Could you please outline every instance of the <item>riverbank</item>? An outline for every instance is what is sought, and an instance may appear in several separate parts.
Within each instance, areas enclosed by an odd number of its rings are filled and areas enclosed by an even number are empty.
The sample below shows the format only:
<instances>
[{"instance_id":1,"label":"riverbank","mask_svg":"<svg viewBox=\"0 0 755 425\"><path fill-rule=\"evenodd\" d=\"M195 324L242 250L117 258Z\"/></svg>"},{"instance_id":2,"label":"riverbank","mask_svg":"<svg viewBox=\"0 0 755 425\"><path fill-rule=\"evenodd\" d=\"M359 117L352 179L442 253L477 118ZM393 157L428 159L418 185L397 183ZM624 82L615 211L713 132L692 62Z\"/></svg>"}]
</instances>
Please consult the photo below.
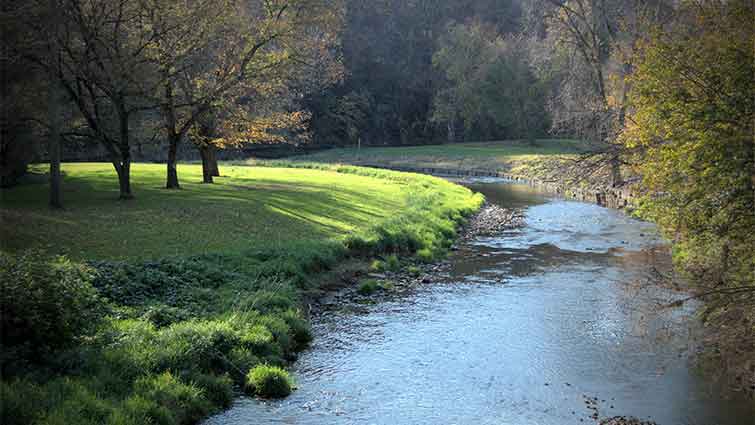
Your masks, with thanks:
<instances>
[{"instance_id":1,"label":"riverbank","mask_svg":"<svg viewBox=\"0 0 755 425\"><path fill-rule=\"evenodd\" d=\"M597 204L660 223L667 219L662 216L650 217L648 207L641 208L642 193L639 176L624 168L625 183L620 187L611 187L606 172L586 173L586 164L578 162L579 152L578 143L567 140L540 140L533 145L517 141L509 141L412 147L394 147L351 149L339 149L291 158L292 161L315 161L355 164L380 168L447 176L457 179L481 177L494 177L524 183L546 193L552 193L564 198ZM750 289L742 289L743 299L738 305L726 305L733 299L725 294L721 297L715 294L721 289L711 283L717 280L716 273L726 271L726 267L716 263L716 258L726 258L723 253L713 254L701 248L706 242L697 242L701 245L675 243L675 260L678 267L672 275L654 277L653 284L686 290L691 296L698 296L711 308L705 318L707 337L699 359L701 368L722 371L720 378L727 381L731 387L755 397L755 362L752 339L742 337L753 333L752 309L748 309ZM674 239L673 228L667 228L667 238ZM742 322L741 326L729 326L735 322ZM745 279L744 286L750 286Z\"/></svg>"},{"instance_id":2,"label":"riverbank","mask_svg":"<svg viewBox=\"0 0 755 425\"><path fill-rule=\"evenodd\" d=\"M63 304L66 313L79 314L75 309L95 303L99 313L86 315L94 324L67 343L43 353L28 344L8 347L4 340L2 399L4 424L102 423L137 424L148 422L189 424L231 404L236 390L260 391L250 387L246 372L264 364L286 366L312 339L302 301L326 290L327 275L351 263L356 268L374 267L366 259L383 256L387 263L409 263L408 256L425 263L440 257L452 245L458 225L482 204L482 197L465 188L434 177L354 167L324 165L293 168L224 166L217 185L202 185L200 166L179 166L184 189L175 192L162 189L164 165L135 164L133 168L135 201L117 202L114 172L109 164L65 164L64 197L67 209L56 213L46 209L44 184L33 184L2 191L3 252L2 270L4 319L15 314L29 325L42 325L45 318L23 317L24 312L59 311L44 304L47 299L76 298L82 288L94 288L88 303ZM36 298L23 295L23 288L35 284L61 291ZM76 285L63 287L45 283L59 281L61 275ZM63 263L49 256L63 254L74 260Z\"/></svg>"},{"instance_id":3,"label":"riverbank","mask_svg":"<svg viewBox=\"0 0 755 425\"><path fill-rule=\"evenodd\" d=\"M628 183L618 188L611 187L606 173L600 171L586 176L579 172L585 166L576 162L581 152L580 142L569 139L544 139L530 143L522 141L505 141L449 144L425 146L396 147L343 148L292 157L294 161L357 165L409 172L456 177L498 177L529 184L543 191L568 198L618 209L630 208L637 197L636 179L630 178Z\"/></svg>"},{"instance_id":4,"label":"riverbank","mask_svg":"<svg viewBox=\"0 0 755 425\"><path fill-rule=\"evenodd\" d=\"M452 421L463 423L531 422L546 423L642 423L631 419L632 414L648 423L675 424L695 416L701 423L740 424L750 410L739 401L726 402L727 393L712 390L689 362L689 342L684 312L666 312L659 316L656 301L677 296L661 288L637 288L652 269L664 270L669 259L652 226L615 211L587 204L564 201L538 192L525 185L512 185L481 179L486 183L469 181L470 187L485 194L489 203L502 205L504 210L524 209L526 219L523 225L459 241L445 262L417 270L417 275L388 271L368 272L344 287L355 288L364 280L375 280L373 287L327 298L324 312L313 317L314 342L292 368L302 387L287 400L262 402L241 397L231 410L209 420L208 425L221 425L274 422L280 419L317 424L346 423L378 423L389 417L398 423L431 424ZM470 217L468 229L476 220Z\"/></svg>"},{"instance_id":5,"label":"riverbank","mask_svg":"<svg viewBox=\"0 0 755 425\"><path fill-rule=\"evenodd\" d=\"M445 257L431 262L401 261L394 256L390 255L372 262L368 268L345 264L328 279L328 290L312 293L307 303L309 313L315 316L356 305L374 302L404 294L423 284L436 283L447 279L450 263ZM503 208L493 203L486 203L476 212L470 216L459 229L454 244L448 249L453 253L459 251L470 251L469 243L479 236L493 235L522 226L524 221L524 216L521 210Z\"/></svg>"}]
</instances>

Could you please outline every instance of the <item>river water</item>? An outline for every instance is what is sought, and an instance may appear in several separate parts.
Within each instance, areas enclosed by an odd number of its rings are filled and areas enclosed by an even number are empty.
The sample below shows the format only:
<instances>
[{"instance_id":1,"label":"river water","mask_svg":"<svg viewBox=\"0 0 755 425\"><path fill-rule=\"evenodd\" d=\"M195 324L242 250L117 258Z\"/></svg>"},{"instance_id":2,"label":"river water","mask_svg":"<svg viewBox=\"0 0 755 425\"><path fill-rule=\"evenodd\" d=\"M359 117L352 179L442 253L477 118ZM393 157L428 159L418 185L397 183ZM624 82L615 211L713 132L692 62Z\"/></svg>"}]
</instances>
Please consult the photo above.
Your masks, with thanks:
<instances>
[{"instance_id":1,"label":"river water","mask_svg":"<svg viewBox=\"0 0 755 425\"><path fill-rule=\"evenodd\" d=\"M681 310L662 310L657 307L681 295L654 289L646 282L658 270L668 269L668 253L652 225L595 205L550 198L523 185L488 182L470 185L485 194L488 200L505 207L524 208L526 226L494 236L475 239L452 255L449 275L375 304L329 312L314 320L315 342L293 366L299 389L282 402L239 398L232 409L207 421L207 425L252 424L559 424L596 423L595 417L630 415L668 425L755 425L755 403L736 398L699 373L689 358L694 332L693 305Z\"/></svg>"}]
</instances>

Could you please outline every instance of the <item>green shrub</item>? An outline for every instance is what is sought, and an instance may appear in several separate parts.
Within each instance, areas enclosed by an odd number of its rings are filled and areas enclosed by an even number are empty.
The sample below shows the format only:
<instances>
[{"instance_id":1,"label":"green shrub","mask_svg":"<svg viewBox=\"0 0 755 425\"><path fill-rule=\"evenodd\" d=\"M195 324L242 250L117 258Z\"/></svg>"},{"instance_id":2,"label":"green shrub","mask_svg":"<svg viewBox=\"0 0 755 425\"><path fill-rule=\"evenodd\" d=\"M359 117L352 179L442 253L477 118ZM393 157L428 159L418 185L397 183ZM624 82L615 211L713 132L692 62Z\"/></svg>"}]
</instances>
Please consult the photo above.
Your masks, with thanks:
<instances>
[{"instance_id":1,"label":"green shrub","mask_svg":"<svg viewBox=\"0 0 755 425\"><path fill-rule=\"evenodd\" d=\"M255 293L244 306L257 311L262 314L266 314L288 310L294 307L294 303L292 294L263 290Z\"/></svg>"},{"instance_id":2,"label":"green shrub","mask_svg":"<svg viewBox=\"0 0 755 425\"><path fill-rule=\"evenodd\" d=\"M379 282L373 279L368 279L361 282L357 290L359 294L367 296L372 294L376 292L377 290L381 289Z\"/></svg>"},{"instance_id":3,"label":"green shrub","mask_svg":"<svg viewBox=\"0 0 755 425\"><path fill-rule=\"evenodd\" d=\"M396 272L400 270L401 266L399 259L396 254L392 254L387 257L386 256L385 265L386 269L390 271Z\"/></svg>"},{"instance_id":4,"label":"green shrub","mask_svg":"<svg viewBox=\"0 0 755 425\"><path fill-rule=\"evenodd\" d=\"M421 261L426 263L430 263L436 260L436 255L432 250L427 248L423 248L423 249L418 250L416 254L417 259Z\"/></svg>"},{"instance_id":5,"label":"green shrub","mask_svg":"<svg viewBox=\"0 0 755 425\"><path fill-rule=\"evenodd\" d=\"M287 396L291 393L293 386L292 380L287 372L283 369L275 366L265 365L259 365L249 371L247 378L247 390L252 393L264 398L282 398Z\"/></svg>"},{"instance_id":6,"label":"green shrub","mask_svg":"<svg viewBox=\"0 0 755 425\"><path fill-rule=\"evenodd\" d=\"M92 271L88 267L74 263L62 257L49 258L37 251L29 251L17 256L0 253L0 327L2 331L2 360L4 364L17 356L35 361L59 349L73 345L78 338L93 333L103 317L104 307L91 283Z\"/></svg>"},{"instance_id":7,"label":"green shrub","mask_svg":"<svg viewBox=\"0 0 755 425\"><path fill-rule=\"evenodd\" d=\"M289 310L288 311L281 313L280 316L286 323L289 326L294 343L294 350L299 351L307 347L313 338L310 325L296 310Z\"/></svg>"},{"instance_id":8,"label":"green shrub","mask_svg":"<svg viewBox=\"0 0 755 425\"><path fill-rule=\"evenodd\" d=\"M165 327L178 322L184 321L189 319L189 314L183 309L162 304L157 304L159 305L152 306L144 313L142 317L152 323L158 328Z\"/></svg>"},{"instance_id":9,"label":"green shrub","mask_svg":"<svg viewBox=\"0 0 755 425\"><path fill-rule=\"evenodd\" d=\"M259 357L266 357L272 355L280 356L283 354L280 347L276 343L272 332L264 324L258 324L245 329L242 333L240 342L255 355Z\"/></svg>"},{"instance_id":10,"label":"green shrub","mask_svg":"<svg viewBox=\"0 0 755 425\"><path fill-rule=\"evenodd\" d=\"M129 397L123 401L119 407L115 409L108 420L107 425L140 425L144 424L165 425L176 425L176 420L172 412L168 410L165 406L159 406L155 401L146 399L138 395L134 395Z\"/></svg>"},{"instance_id":11,"label":"green shrub","mask_svg":"<svg viewBox=\"0 0 755 425\"><path fill-rule=\"evenodd\" d=\"M4 425L25 425L30 424L41 414L40 405L44 401L45 396L42 388L35 384L24 380L18 380L10 382L0 381L0 422Z\"/></svg>"},{"instance_id":12,"label":"green shrub","mask_svg":"<svg viewBox=\"0 0 755 425\"><path fill-rule=\"evenodd\" d=\"M235 383L242 386L245 384L246 372L261 363L261 359L249 349L244 347L236 347L229 353L228 358L231 365L230 373Z\"/></svg>"},{"instance_id":13,"label":"green shrub","mask_svg":"<svg viewBox=\"0 0 755 425\"><path fill-rule=\"evenodd\" d=\"M407 267L406 271L412 276L414 277L418 277L421 273L421 269L419 267L412 265L408 267Z\"/></svg>"},{"instance_id":14,"label":"green shrub","mask_svg":"<svg viewBox=\"0 0 755 425\"><path fill-rule=\"evenodd\" d=\"M66 425L70 424L97 425L104 423L112 414L113 408L108 401L101 399L86 387L83 382L78 381L67 378L62 378L46 385L44 389L47 401L54 406L35 423L42 425Z\"/></svg>"},{"instance_id":15,"label":"green shrub","mask_svg":"<svg viewBox=\"0 0 755 425\"><path fill-rule=\"evenodd\" d=\"M381 272L385 270L385 264L383 261L379 260L375 260L374 259L370 265L369 270L372 272Z\"/></svg>"},{"instance_id":16,"label":"green shrub","mask_svg":"<svg viewBox=\"0 0 755 425\"><path fill-rule=\"evenodd\" d=\"M239 277L236 273L224 270L222 262L225 257L211 256L197 256L180 259L166 259L138 264L131 264L123 262L102 261L90 263L97 271L93 284L103 296L122 305L137 306L147 304L155 300L167 300L181 295L185 291L198 288L215 289ZM184 301L177 298L175 301Z\"/></svg>"},{"instance_id":17,"label":"green shrub","mask_svg":"<svg viewBox=\"0 0 755 425\"><path fill-rule=\"evenodd\" d=\"M159 332L156 344L156 370L218 372L225 372L228 367L226 362L225 355L238 345L241 338L237 330L228 321L210 320L201 321L194 320L175 324Z\"/></svg>"},{"instance_id":18,"label":"green shrub","mask_svg":"<svg viewBox=\"0 0 755 425\"><path fill-rule=\"evenodd\" d=\"M147 377L137 380L134 386L135 395L155 403L157 410L149 412L152 418L165 420L165 409L169 412L173 422L178 425L187 425L196 423L212 411L212 406L205 396L204 391L195 385L183 383L169 372L158 375Z\"/></svg>"},{"instance_id":19,"label":"green shrub","mask_svg":"<svg viewBox=\"0 0 755 425\"><path fill-rule=\"evenodd\" d=\"M264 326L272 333L274 340L280 348L284 356L287 356L291 354L294 347L294 342L291 335L291 330L286 321L279 317L273 316L261 316L256 322Z\"/></svg>"},{"instance_id":20,"label":"green shrub","mask_svg":"<svg viewBox=\"0 0 755 425\"><path fill-rule=\"evenodd\" d=\"M395 286L393 282L388 281L384 281L379 284L380 289L384 291L391 291L395 289Z\"/></svg>"},{"instance_id":21,"label":"green shrub","mask_svg":"<svg viewBox=\"0 0 755 425\"><path fill-rule=\"evenodd\" d=\"M222 408L227 408L231 406L234 397L233 386L233 381L228 374L218 376L209 374L193 374L188 377L187 381L191 382L203 391L208 400L215 406Z\"/></svg>"}]
</instances>

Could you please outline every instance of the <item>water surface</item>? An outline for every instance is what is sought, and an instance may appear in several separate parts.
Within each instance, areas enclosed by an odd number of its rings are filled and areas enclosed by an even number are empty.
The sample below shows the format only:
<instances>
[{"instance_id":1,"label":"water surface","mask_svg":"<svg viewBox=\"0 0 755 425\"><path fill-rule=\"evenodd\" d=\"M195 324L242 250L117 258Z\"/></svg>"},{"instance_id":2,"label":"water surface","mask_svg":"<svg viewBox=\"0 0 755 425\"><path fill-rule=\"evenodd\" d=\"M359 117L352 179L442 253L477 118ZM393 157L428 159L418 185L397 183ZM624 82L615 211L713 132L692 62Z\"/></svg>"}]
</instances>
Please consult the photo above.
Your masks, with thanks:
<instances>
[{"instance_id":1,"label":"water surface","mask_svg":"<svg viewBox=\"0 0 755 425\"><path fill-rule=\"evenodd\" d=\"M695 306L660 314L657 306L681 295L650 288L647 282L656 269L668 268L667 249L650 224L628 218L622 213L593 205L547 198L522 185L488 183L471 185L499 205L526 209L526 226L503 234L477 239L452 255L449 276L373 305L329 313L314 320L315 343L293 366L299 389L286 400L271 402L242 398L230 410L207 421L209 425L269 423L296 424L564 424L595 423L586 400L596 396L599 416L632 415L662 424L755 425L754 409L699 374L688 357L695 322L689 317Z\"/></svg>"}]
</instances>

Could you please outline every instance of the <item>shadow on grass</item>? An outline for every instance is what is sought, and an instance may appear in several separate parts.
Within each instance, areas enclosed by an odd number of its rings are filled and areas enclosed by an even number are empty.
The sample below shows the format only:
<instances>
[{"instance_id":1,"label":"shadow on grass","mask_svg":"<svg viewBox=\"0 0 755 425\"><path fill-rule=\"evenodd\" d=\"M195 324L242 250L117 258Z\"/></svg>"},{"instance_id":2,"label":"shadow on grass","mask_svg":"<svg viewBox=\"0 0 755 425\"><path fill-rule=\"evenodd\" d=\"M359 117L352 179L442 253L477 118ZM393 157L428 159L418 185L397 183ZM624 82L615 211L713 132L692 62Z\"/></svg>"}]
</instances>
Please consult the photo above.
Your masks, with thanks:
<instances>
[{"instance_id":1,"label":"shadow on grass","mask_svg":"<svg viewBox=\"0 0 755 425\"><path fill-rule=\"evenodd\" d=\"M2 224L3 249L11 251L31 247L45 247L53 253L79 258L145 260L171 255L197 254L211 252L237 252L252 247L301 240L318 240L343 237L355 229L368 226L391 215L402 203L399 196L389 200L384 193L374 195L347 188L345 184L334 187L330 184L297 182L287 184L262 178L233 178L224 183L209 185L193 182L191 173L184 179L182 191L169 191L157 186L155 176L141 176L134 179L133 188L136 198L128 202L117 202L117 181L111 170L99 169L84 175L73 173L65 180L63 197L66 207L65 211L50 211L46 206L47 185L24 185L3 193L3 203L0 213Z\"/></svg>"}]
</instances>

